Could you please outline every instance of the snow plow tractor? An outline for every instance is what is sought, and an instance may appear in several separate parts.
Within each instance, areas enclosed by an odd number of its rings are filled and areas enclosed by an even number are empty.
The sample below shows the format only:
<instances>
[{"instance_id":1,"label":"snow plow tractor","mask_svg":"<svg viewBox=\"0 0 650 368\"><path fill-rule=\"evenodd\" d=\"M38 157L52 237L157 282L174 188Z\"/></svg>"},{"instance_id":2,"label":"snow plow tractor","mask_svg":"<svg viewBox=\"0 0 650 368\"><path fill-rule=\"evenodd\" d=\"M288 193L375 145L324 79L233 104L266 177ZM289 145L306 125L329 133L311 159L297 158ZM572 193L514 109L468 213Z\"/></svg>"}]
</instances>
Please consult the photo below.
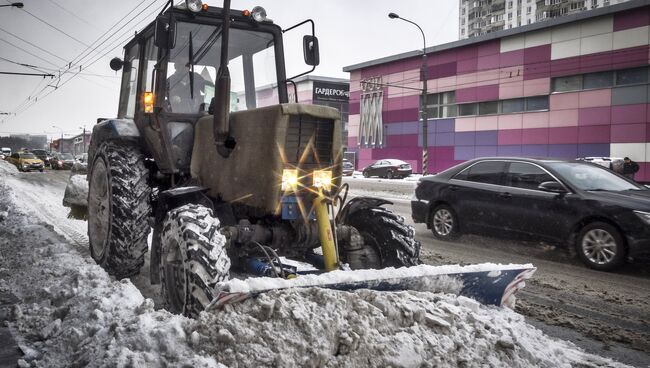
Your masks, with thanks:
<instances>
[{"instance_id":1,"label":"snow plow tractor","mask_svg":"<svg viewBox=\"0 0 650 368\"><path fill-rule=\"evenodd\" d=\"M273 289L296 286L321 286L347 290L363 287L384 290L424 287L427 279L446 277L464 284L457 291L498 305L532 270L532 266L497 269L461 269L443 274L435 267L419 266L420 244L402 218L382 206L391 203L379 198L359 197L347 200L347 185L342 184L342 127L339 111L330 107L289 103L291 79L286 77L282 35L296 26L284 30L267 18L265 10L257 6L251 11L232 11L228 0L219 9L193 0L177 5L170 1L157 18L125 46L124 59L112 59L111 68L123 71L117 119L103 119L94 127L89 151L88 228L91 257L109 273L120 279L139 273L149 250L151 283L160 284L168 310L189 316ZM312 71L319 63L318 42L311 19L300 24L311 24L311 34L303 36L304 60ZM389 278L376 271L357 278L345 277L358 269L381 269L393 267ZM230 278L239 280L249 276L268 281L238 286ZM476 289L483 279L490 290ZM153 228L151 250L146 239Z\"/></svg>"}]
</instances>

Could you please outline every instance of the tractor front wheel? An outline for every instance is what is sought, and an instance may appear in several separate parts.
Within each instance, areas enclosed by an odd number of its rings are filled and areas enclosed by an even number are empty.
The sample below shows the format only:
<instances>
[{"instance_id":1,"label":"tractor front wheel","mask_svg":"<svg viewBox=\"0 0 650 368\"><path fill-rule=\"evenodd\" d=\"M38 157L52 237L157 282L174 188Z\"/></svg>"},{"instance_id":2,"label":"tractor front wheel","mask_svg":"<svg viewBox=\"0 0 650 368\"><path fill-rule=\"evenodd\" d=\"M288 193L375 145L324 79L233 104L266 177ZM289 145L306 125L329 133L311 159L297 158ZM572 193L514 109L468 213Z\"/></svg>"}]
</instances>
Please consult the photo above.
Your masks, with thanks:
<instances>
[{"instance_id":1,"label":"tractor front wheel","mask_svg":"<svg viewBox=\"0 0 650 368\"><path fill-rule=\"evenodd\" d=\"M161 252L159 268L161 277L162 295L170 312L196 318L207 307L214 297L214 287L216 283L228 280L231 263L226 251L226 237L219 232L219 220L213 216L211 210L201 205L189 204L169 211L164 220L160 237Z\"/></svg>"},{"instance_id":2,"label":"tractor front wheel","mask_svg":"<svg viewBox=\"0 0 650 368\"><path fill-rule=\"evenodd\" d=\"M364 241L364 247L359 258L359 251L355 251L357 256L348 255L342 250L343 260L348 262L353 269L369 268L378 269L388 267L395 267L412 266L420 264L419 256L421 244L414 239L414 229L404 223L404 218L382 207L374 207L360 210L351 214L347 220L347 225L351 225L358 230Z\"/></svg>"}]
</instances>

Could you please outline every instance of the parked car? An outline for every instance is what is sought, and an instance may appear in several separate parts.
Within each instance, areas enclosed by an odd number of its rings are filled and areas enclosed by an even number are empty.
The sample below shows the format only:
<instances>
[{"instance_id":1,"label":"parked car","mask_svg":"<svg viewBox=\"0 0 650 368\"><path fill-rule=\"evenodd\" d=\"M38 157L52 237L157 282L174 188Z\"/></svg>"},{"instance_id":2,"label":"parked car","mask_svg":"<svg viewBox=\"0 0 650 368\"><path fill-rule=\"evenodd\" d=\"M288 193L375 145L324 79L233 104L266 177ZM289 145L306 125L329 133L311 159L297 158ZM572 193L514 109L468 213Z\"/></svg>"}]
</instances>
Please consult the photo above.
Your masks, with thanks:
<instances>
[{"instance_id":1,"label":"parked car","mask_svg":"<svg viewBox=\"0 0 650 368\"><path fill-rule=\"evenodd\" d=\"M354 164L348 160L347 159L343 159L342 166L342 174L345 176L352 176L354 172Z\"/></svg>"},{"instance_id":2,"label":"parked car","mask_svg":"<svg viewBox=\"0 0 650 368\"><path fill-rule=\"evenodd\" d=\"M6 147L2 147L1 149L0 147L0 151L7 159L10 155L11 157L12 152L11 148Z\"/></svg>"},{"instance_id":3,"label":"parked car","mask_svg":"<svg viewBox=\"0 0 650 368\"><path fill-rule=\"evenodd\" d=\"M78 155L77 156L76 154L75 159L77 162L81 162L86 163L88 158L88 154L87 153L83 153Z\"/></svg>"},{"instance_id":4,"label":"parked car","mask_svg":"<svg viewBox=\"0 0 650 368\"><path fill-rule=\"evenodd\" d=\"M42 160L47 167L50 163L51 156L50 152L47 151L42 149L34 149L30 151L32 153L38 158Z\"/></svg>"},{"instance_id":5,"label":"parked car","mask_svg":"<svg viewBox=\"0 0 650 368\"><path fill-rule=\"evenodd\" d=\"M415 198L411 202L413 220L417 223L426 223L436 238L450 240L463 233L523 237L575 247L577 255L589 267L600 270L612 270L622 265L628 257L635 257L650 253L650 189L600 166L582 161L524 159L520 158L482 158L466 162L436 175L421 178L415 192Z\"/></svg>"},{"instance_id":6,"label":"parked car","mask_svg":"<svg viewBox=\"0 0 650 368\"><path fill-rule=\"evenodd\" d=\"M363 169L363 176L366 177L376 176L389 179L403 177L407 177L411 175L412 171L411 165L401 160L393 159L382 159L384 160L379 160L367 167Z\"/></svg>"},{"instance_id":7,"label":"parked car","mask_svg":"<svg viewBox=\"0 0 650 368\"><path fill-rule=\"evenodd\" d=\"M56 170L65 169L71 169L75 162L74 156L70 153L55 153L52 157L50 161L51 167Z\"/></svg>"},{"instance_id":8,"label":"parked car","mask_svg":"<svg viewBox=\"0 0 650 368\"><path fill-rule=\"evenodd\" d=\"M17 152L9 155L9 162L17 167L19 171L26 171L37 170L42 172L44 168L44 164L43 161L36 157L33 153L29 152Z\"/></svg>"}]
</instances>

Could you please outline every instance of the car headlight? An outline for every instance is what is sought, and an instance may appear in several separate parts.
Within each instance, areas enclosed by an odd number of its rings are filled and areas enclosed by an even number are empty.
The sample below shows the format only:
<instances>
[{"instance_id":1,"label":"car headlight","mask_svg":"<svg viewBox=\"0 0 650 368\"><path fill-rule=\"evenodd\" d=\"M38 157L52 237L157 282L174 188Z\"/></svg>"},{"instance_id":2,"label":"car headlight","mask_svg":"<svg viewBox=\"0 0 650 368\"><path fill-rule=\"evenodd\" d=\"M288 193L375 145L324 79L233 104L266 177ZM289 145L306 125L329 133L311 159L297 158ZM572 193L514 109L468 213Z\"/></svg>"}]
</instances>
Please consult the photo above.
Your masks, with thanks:
<instances>
[{"instance_id":1,"label":"car headlight","mask_svg":"<svg viewBox=\"0 0 650 368\"><path fill-rule=\"evenodd\" d=\"M647 212L634 210L633 212L643 221L647 224L650 225L650 212Z\"/></svg>"},{"instance_id":2,"label":"car headlight","mask_svg":"<svg viewBox=\"0 0 650 368\"><path fill-rule=\"evenodd\" d=\"M298 183L298 169L284 169L282 175L281 189L285 191L296 190Z\"/></svg>"},{"instance_id":3,"label":"car headlight","mask_svg":"<svg viewBox=\"0 0 650 368\"><path fill-rule=\"evenodd\" d=\"M328 170L317 170L313 172L313 185L318 188L322 188L328 191L331 189L332 183L332 171Z\"/></svg>"}]
</instances>

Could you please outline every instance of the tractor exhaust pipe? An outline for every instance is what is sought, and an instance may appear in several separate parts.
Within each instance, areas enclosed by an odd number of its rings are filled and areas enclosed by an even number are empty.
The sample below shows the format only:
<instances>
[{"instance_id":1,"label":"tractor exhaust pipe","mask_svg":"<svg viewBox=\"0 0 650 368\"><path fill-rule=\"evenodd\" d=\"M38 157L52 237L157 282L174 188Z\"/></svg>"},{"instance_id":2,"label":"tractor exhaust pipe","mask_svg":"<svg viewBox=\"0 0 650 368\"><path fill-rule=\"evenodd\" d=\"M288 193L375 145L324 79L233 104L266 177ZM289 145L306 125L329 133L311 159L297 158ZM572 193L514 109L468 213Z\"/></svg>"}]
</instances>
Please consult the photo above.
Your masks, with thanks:
<instances>
[{"instance_id":1,"label":"tractor exhaust pipe","mask_svg":"<svg viewBox=\"0 0 650 368\"><path fill-rule=\"evenodd\" d=\"M228 66L228 51L229 39L230 17L230 0L224 0L223 13L224 18L223 23L221 49L221 57L220 64L215 83L216 88L215 95L213 121L213 131L216 148L218 153L225 158L229 157L236 144L235 140L229 134L230 90L231 81Z\"/></svg>"}]
</instances>

